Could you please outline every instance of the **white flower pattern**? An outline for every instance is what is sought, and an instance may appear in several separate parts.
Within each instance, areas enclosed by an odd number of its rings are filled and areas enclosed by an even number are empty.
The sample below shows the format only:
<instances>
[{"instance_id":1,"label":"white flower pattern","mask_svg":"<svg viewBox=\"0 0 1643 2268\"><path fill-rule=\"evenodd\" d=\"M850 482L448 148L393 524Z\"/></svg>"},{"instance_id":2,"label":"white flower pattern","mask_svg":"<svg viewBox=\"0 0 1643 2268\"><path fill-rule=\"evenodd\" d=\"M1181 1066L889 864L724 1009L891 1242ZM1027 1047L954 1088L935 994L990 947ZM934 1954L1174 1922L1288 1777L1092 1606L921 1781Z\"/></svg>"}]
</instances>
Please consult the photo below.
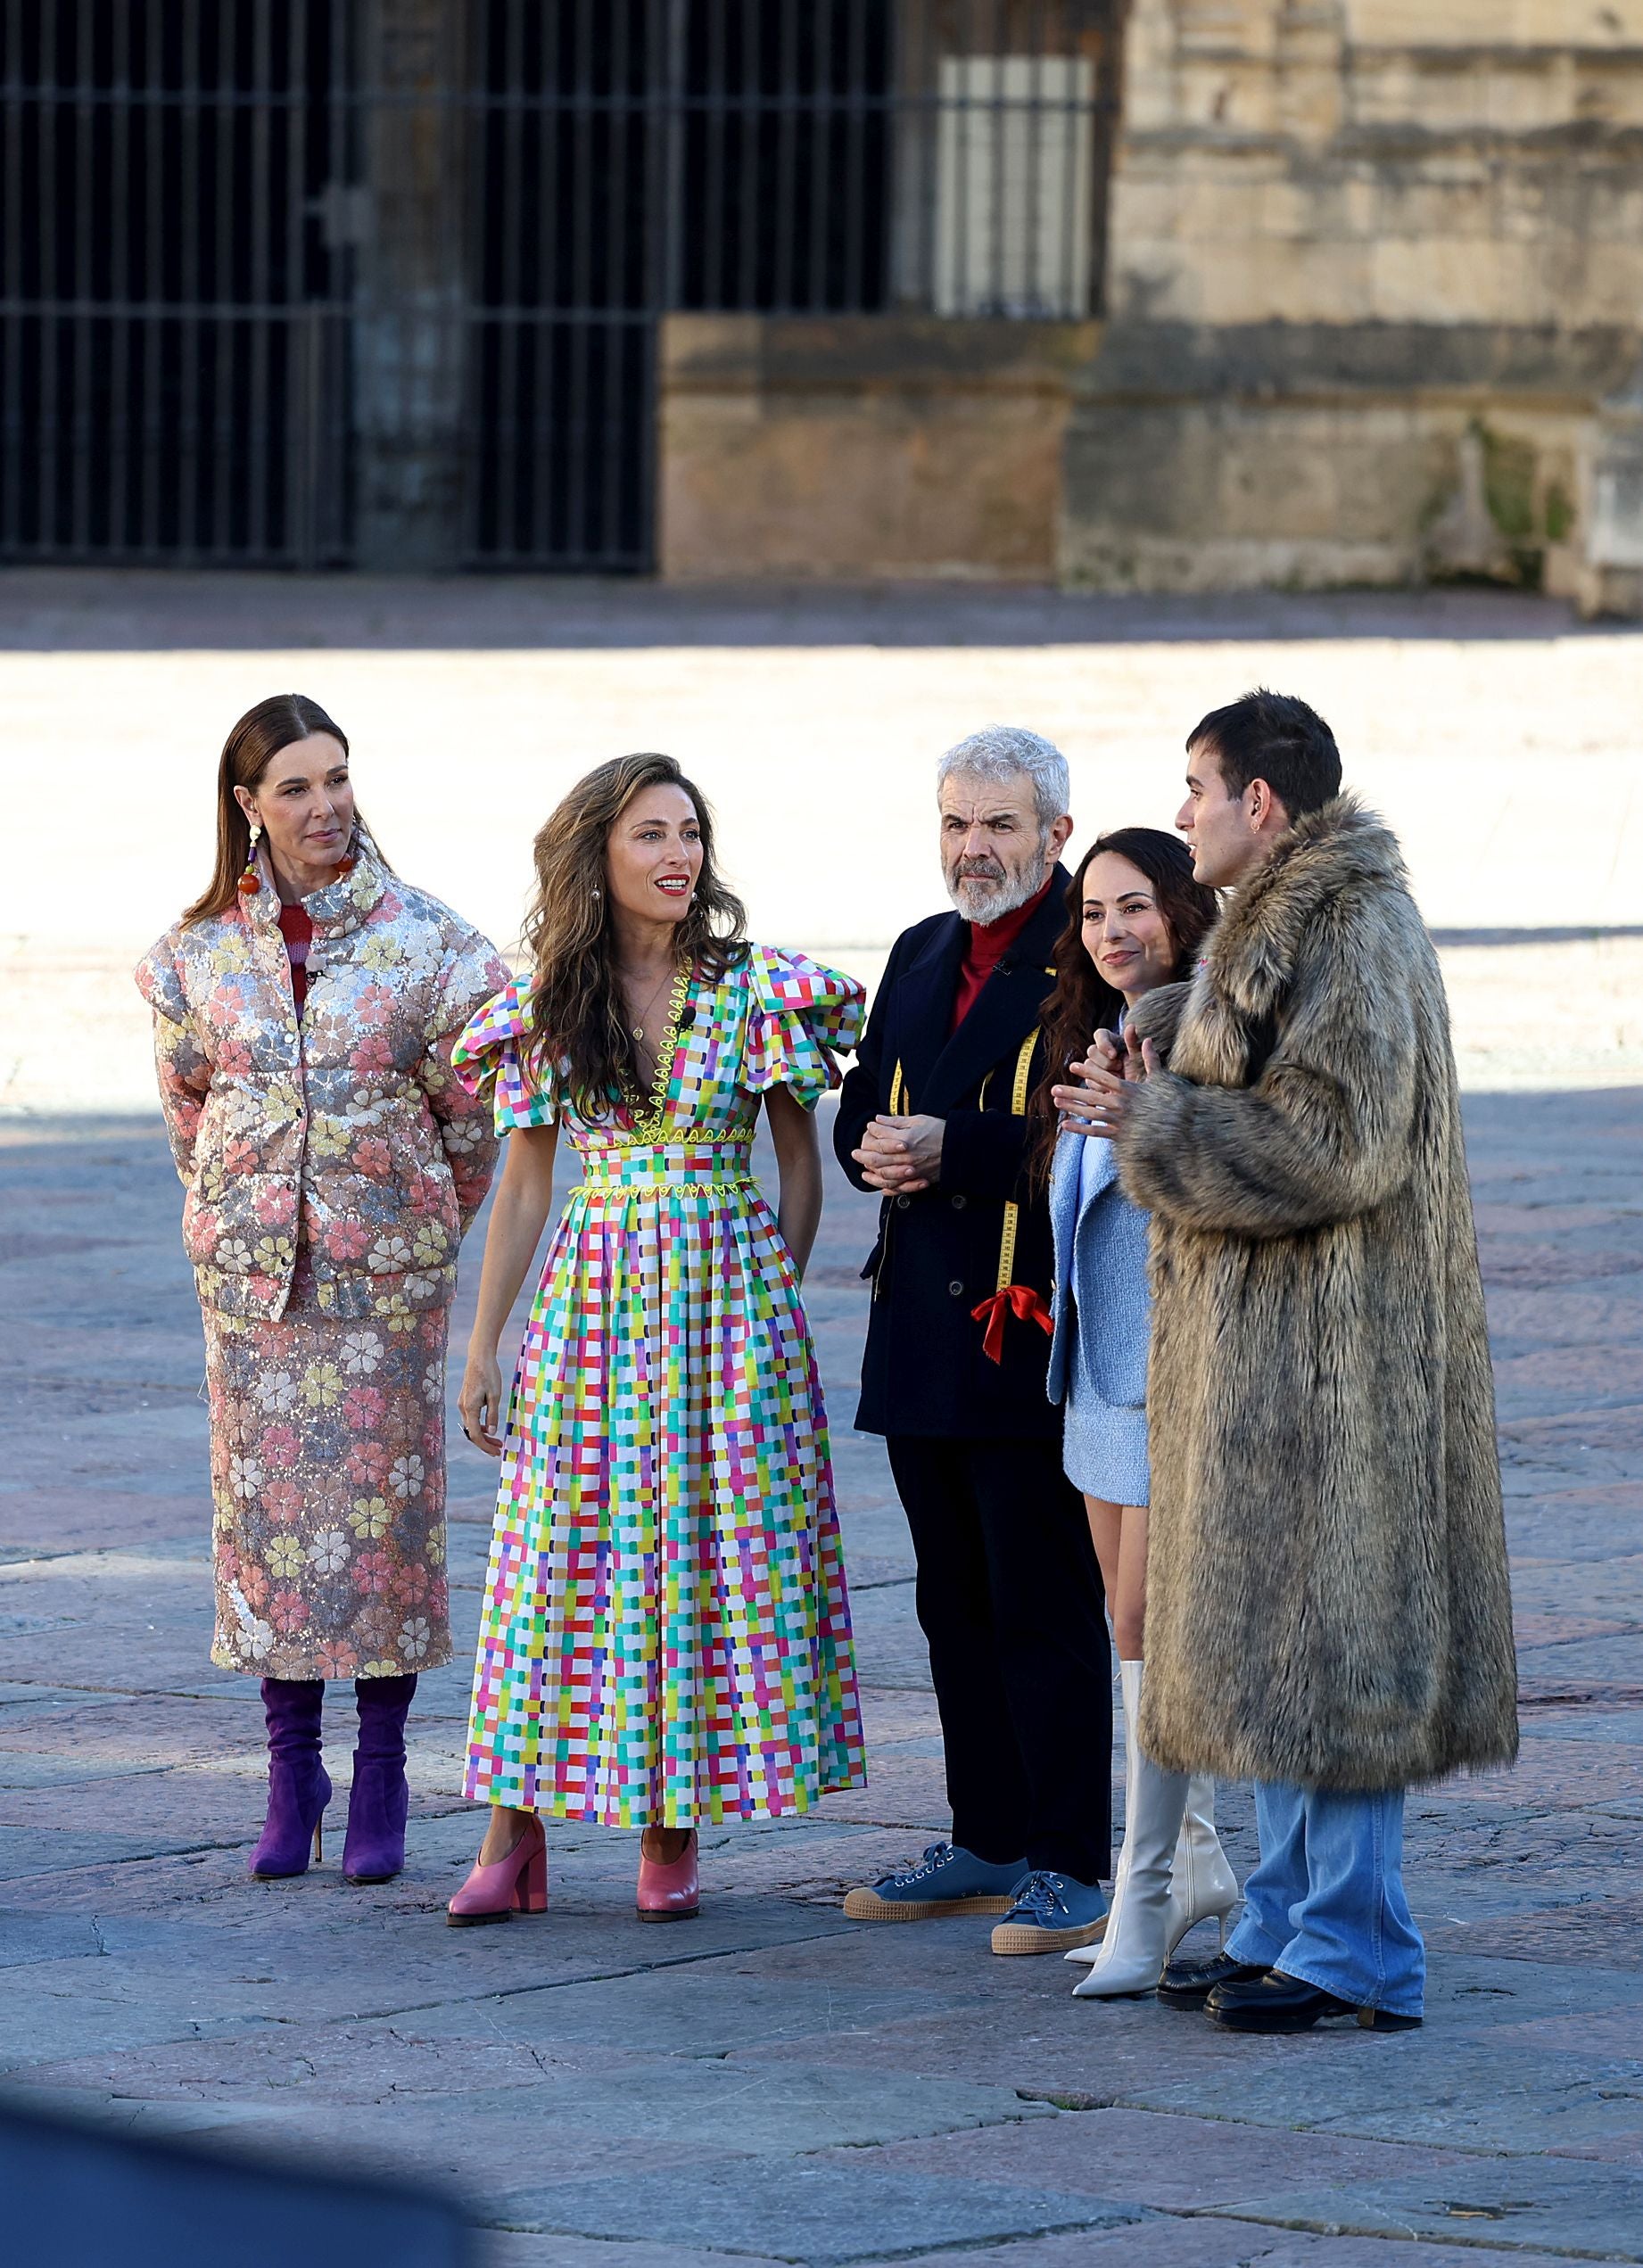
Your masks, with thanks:
<instances>
[{"instance_id":1,"label":"white flower pattern","mask_svg":"<svg viewBox=\"0 0 1643 2268\"><path fill-rule=\"evenodd\" d=\"M483 1200L497 1155L489 1107L451 1077L449 1057L458 1034L508 977L490 944L436 901L390 875L364 842L353 870L307 899L325 977L297 1023L272 887L237 900L222 915L169 931L141 964L137 980L153 1010L161 1101L186 1199L183 1230L206 1323L217 1604L212 1658L226 1668L288 1678L393 1674L448 1661L450 1643L445 1583L443 1385L448 1315L460 1235Z\"/></svg>"}]
</instances>

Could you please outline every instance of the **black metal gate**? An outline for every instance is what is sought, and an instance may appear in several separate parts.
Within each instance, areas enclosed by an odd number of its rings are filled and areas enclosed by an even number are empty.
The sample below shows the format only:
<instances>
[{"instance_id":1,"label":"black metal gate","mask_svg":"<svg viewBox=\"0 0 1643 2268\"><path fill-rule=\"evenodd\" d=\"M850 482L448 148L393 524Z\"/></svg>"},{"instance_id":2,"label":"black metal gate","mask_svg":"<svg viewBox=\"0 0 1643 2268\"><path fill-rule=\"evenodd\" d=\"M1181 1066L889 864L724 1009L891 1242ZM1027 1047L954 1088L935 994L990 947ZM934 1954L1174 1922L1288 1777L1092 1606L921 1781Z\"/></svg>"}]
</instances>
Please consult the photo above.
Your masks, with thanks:
<instances>
[{"instance_id":1,"label":"black metal gate","mask_svg":"<svg viewBox=\"0 0 1643 2268\"><path fill-rule=\"evenodd\" d=\"M652 564L657 319L669 309L1079 316L1097 306L1121 0L0 0L0 558L15 561L644 570Z\"/></svg>"}]
</instances>

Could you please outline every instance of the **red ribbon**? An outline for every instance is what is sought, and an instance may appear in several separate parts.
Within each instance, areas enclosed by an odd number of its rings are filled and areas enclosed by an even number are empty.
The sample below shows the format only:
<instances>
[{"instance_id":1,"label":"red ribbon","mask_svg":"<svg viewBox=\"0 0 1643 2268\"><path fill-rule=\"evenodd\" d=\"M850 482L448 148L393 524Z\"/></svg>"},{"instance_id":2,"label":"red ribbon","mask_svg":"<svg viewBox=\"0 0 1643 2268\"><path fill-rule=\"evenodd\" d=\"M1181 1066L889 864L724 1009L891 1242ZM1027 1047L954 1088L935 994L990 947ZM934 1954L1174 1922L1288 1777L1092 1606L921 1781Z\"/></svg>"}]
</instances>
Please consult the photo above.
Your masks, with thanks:
<instances>
[{"instance_id":1,"label":"red ribbon","mask_svg":"<svg viewBox=\"0 0 1643 2268\"><path fill-rule=\"evenodd\" d=\"M1005 1315L1011 1312L1022 1320L1036 1322L1047 1336L1053 1334L1053 1318L1036 1291L1028 1286L1012 1282L971 1309L972 1319L987 1321L983 1344L985 1354L995 1363L1001 1363Z\"/></svg>"}]
</instances>

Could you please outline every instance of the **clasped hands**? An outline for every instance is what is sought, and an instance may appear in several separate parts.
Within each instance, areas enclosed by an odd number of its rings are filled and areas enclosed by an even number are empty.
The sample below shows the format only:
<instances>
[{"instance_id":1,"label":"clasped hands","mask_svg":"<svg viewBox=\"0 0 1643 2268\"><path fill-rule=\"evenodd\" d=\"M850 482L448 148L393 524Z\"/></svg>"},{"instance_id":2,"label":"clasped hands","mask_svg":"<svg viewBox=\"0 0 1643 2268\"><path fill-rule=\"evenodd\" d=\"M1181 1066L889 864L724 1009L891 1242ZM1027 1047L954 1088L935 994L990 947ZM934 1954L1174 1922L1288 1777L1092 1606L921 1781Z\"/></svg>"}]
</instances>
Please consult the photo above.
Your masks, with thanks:
<instances>
[{"instance_id":1,"label":"clasped hands","mask_svg":"<svg viewBox=\"0 0 1643 2268\"><path fill-rule=\"evenodd\" d=\"M933 1186L939 1178L945 1120L928 1115L879 1114L867 1124L860 1147L852 1151L867 1184L888 1195L912 1194Z\"/></svg>"},{"instance_id":2,"label":"clasped hands","mask_svg":"<svg viewBox=\"0 0 1643 2268\"><path fill-rule=\"evenodd\" d=\"M1053 1085L1051 1093L1061 1127L1081 1134L1119 1138L1136 1085L1160 1068L1153 1043L1129 1032L1122 1037L1103 1029L1096 1033L1086 1058L1069 1066L1068 1083Z\"/></svg>"}]
</instances>

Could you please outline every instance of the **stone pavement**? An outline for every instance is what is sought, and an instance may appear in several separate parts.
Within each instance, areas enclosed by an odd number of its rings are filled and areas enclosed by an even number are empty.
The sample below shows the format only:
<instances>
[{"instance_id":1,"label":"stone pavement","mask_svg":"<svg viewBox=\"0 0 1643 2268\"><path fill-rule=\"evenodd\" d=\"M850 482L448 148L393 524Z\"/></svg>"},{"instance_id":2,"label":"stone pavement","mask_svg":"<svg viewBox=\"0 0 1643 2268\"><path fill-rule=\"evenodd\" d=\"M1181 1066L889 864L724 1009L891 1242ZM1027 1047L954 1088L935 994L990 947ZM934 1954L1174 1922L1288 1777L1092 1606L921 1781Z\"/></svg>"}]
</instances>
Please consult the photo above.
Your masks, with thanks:
<instances>
[{"instance_id":1,"label":"stone pavement","mask_svg":"<svg viewBox=\"0 0 1643 2268\"><path fill-rule=\"evenodd\" d=\"M342 1786L326 1865L290 1885L251 1885L243 1870L260 1817L261 1747L254 1688L211 1667L199 1322L178 1244L178 1192L152 1121L12 1121L0 1128L0 1356L7 1382L0 1495L0 2074L30 2098L91 2108L136 2132L180 2132L449 2181L470 2200L491 2268L689 2268L953 2259L970 2268L1416 2268L1643 2256L1643 1554L1637 1519L1643 1461L1643 1249L1636 1091L1474 1097L1470 1132L1497 1351L1523 1653L1524 1757L1515 1772L1420 1793L1410 1804L1409 1885L1432 1950L1430 2019L1420 2033L1237 2041L1151 2002L1075 2004L1061 1962L993 1960L980 1925L865 1929L842 1920L840 1890L921 1846L943 1823L936 1724L912 1611L908 1554L879 1446L849 1430L871 1208L836 1175L808 1292L833 1404L871 1742L871 1786L800 1822L706 1835L704 1918L667 1933L634 1923L632 1836L557 1828L549 1917L473 1934L447 1931L442 1906L470 1860L479 1821L456 1795L466 1682L462 1662L425 1680L413 1719L415 1813L407 1874L383 1889L348 1889L338 1876ZM458 1646L472 1640L489 1521L489 1468L457 1440L451 1557ZM1226 1790L1222 1807L1235 1861L1252 1856L1248 1794ZM345 1780L351 1695L332 1708L333 1777ZM469 1246L458 1345L477 1274Z\"/></svg>"}]
</instances>

